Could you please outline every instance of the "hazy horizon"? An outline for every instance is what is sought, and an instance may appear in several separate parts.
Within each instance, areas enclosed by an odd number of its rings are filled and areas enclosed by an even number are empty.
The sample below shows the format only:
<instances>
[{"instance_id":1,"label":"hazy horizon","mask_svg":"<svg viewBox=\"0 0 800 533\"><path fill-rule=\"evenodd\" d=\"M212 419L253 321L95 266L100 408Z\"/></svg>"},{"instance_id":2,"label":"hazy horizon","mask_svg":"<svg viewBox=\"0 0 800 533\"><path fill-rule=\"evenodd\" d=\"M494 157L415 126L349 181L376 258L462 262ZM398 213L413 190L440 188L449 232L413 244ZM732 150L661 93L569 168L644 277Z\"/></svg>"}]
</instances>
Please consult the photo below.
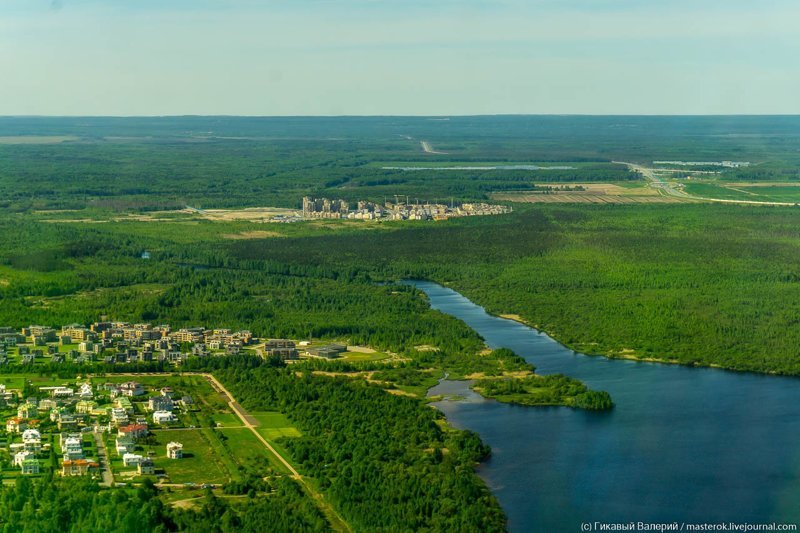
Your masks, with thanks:
<instances>
[{"instance_id":1,"label":"hazy horizon","mask_svg":"<svg viewBox=\"0 0 800 533\"><path fill-rule=\"evenodd\" d=\"M674 1L608 0L580 1L532 0L444 0L434 4L415 0L399 4L384 0L213 1L205 0L142 1L118 6L97 0L5 0L0 12L0 68L5 74L0 90L0 116L413 116L538 115L794 115L800 113L800 73L788 67L800 53L800 36L793 23L800 18L800 5L784 0L754 3L741 0Z\"/></svg>"}]
</instances>

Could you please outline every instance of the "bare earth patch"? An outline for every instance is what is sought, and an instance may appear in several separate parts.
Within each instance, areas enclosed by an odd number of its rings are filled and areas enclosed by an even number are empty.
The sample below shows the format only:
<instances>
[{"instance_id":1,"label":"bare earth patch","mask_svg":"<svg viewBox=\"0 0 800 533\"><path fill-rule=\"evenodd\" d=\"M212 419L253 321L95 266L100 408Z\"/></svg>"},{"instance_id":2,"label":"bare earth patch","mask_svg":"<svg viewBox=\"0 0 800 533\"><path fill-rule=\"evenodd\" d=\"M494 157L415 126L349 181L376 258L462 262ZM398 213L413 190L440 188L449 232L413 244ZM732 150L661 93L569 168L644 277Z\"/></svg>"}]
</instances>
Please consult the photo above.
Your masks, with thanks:
<instances>
[{"instance_id":1,"label":"bare earth patch","mask_svg":"<svg viewBox=\"0 0 800 533\"><path fill-rule=\"evenodd\" d=\"M436 347L431 345L416 345L418 346L414 346L414 349L420 352L438 352L439 348Z\"/></svg>"},{"instance_id":2,"label":"bare earth patch","mask_svg":"<svg viewBox=\"0 0 800 533\"><path fill-rule=\"evenodd\" d=\"M78 140L79 138L75 136L40 136L32 135L30 136L0 136L0 144L57 144L59 143Z\"/></svg>"},{"instance_id":3,"label":"bare earth patch","mask_svg":"<svg viewBox=\"0 0 800 533\"><path fill-rule=\"evenodd\" d=\"M198 209L185 209L180 212L190 214L206 219L216 221L225 221L242 220L260 222L265 222L270 220L277 215L288 216L295 215L297 212L291 209L277 208L262 207L258 208L248 208L235 210L213 209L204 210Z\"/></svg>"},{"instance_id":4,"label":"bare earth patch","mask_svg":"<svg viewBox=\"0 0 800 533\"><path fill-rule=\"evenodd\" d=\"M372 353L376 353L376 350L366 347L362 346L348 345L347 347L347 351L349 352L362 353L370 354Z\"/></svg>"},{"instance_id":5,"label":"bare earth patch","mask_svg":"<svg viewBox=\"0 0 800 533\"><path fill-rule=\"evenodd\" d=\"M252 231L244 231L239 233L233 234L223 234L222 237L228 239L238 240L257 239L266 238L283 237L284 235L280 233L273 231L256 230Z\"/></svg>"}]
</instances>

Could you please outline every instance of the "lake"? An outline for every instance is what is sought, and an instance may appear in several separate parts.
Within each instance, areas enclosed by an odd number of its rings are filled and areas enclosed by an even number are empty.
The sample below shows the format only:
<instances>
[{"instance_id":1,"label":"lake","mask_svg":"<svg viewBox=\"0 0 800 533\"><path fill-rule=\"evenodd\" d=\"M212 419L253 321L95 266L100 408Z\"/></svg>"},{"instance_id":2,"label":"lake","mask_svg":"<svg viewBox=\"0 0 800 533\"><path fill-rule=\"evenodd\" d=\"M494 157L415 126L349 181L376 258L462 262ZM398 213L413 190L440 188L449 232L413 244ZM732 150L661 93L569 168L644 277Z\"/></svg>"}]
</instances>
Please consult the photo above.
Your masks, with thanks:
<instances>
[{"instance_id":1,"label":"lake","mask_svg":"<svg viewBox=\"0 0 800 533\"><path fill-rule=\"evenodd\" d=\"M442 401L435 404L456 427L474 430L493 448L492 457L477 470L506 510L511 531L577 531L583 522L781 522L800 522L800 379L585 356L571 351L540 332L519 323L491 315L456 292L431 282L409 281L428 295L432 307L463 320L483 337L490 347L509 347L535 366L540 374L562 373L583 381L592 389L608 391L617 405L611 412L592 412L560 407L524 407L498 403L464 392L464 383L444 382L430 392L467 396L466 401Z\"/></svg>"}]
</instances>

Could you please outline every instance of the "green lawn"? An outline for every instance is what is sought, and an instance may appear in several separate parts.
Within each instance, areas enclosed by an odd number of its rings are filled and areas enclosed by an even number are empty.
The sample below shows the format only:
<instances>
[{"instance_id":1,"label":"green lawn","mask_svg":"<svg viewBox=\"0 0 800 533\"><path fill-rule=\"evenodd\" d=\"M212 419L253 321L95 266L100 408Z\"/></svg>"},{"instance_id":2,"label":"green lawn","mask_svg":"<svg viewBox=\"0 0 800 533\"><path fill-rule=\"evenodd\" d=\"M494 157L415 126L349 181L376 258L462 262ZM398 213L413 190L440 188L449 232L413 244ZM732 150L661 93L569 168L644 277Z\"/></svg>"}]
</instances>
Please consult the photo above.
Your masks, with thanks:
<instances>
[{"instance_id":1,"label":"green lawn","mask_svg":"<svg viewBox=\"0 0 800 533\"><path fill-rule=\"evenodd\" d=\"M272 441L281 437L300 437L301 433L289 420L284 414L277 412L250 413L259 423L257 430L265 439Z\"/></svg>"},{"instance_id":2,"label":"green lawn","mask_svg":"<svg viewBox=\"0 0 800 533\"><path fill-rule=\"evenodd\" d=\"M243 466L251 460L261 457L267 458L271 467L276 471L283 473L289 473L288 469L263 445L249 429L245 428L226 428L218 431L226 437L226 444L237 463Z\"/></svg>"},{"instance_id":3,"label":"green lawn","mask_svg":"<svg viewBox=\"0 0 800 533\"><path fill-rule=\"evenodd\" d=\"M381 352L368 353L354 352L347 352L342 355L341 360L356 362L361 362L365 361L369 362L374 361L380 361L389 358L388 354Z\"/></svg>"},{"instance_id":4,"label":"green lawn","mask_svg":"<svg viewBox=\"0 0 800 533\"><path fill-rule=\"evenodd\" d=\"M142 450L136 452L145 455L150 451L155 452L153 458L157 469L164 469L171 483L212 483L217 484L226 482L232 478L238 478L238 472L235 464L227 451L210 429L196 429L176 431L153 431L154 444L141 446ZM166 443L176 441L183 444L184 455L182 459L171 460L166 458Z\"/></svg>"},{"instance_id":5,"label":"green lawn","mask_svg":"<svg viewBox=\"0 0 800 533\"><path fill-rule=\"evenodd\" d=\"M243 425L240 418L236 414L232 413L217 413L213 415L214 422L220 427L239 427Z\"/></svg>"}]
</instances>

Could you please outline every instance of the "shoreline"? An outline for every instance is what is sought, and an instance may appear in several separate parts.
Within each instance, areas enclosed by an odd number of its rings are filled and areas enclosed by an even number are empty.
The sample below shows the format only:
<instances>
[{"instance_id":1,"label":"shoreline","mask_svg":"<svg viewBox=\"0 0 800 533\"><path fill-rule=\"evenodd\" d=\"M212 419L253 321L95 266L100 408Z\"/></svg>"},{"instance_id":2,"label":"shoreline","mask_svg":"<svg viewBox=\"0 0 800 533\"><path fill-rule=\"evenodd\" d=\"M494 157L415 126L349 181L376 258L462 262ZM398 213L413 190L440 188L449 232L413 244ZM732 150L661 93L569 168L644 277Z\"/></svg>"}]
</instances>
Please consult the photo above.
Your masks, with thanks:
<instances>
[{"instance_id":1,"label":"shoreline","mask_svg":"<svg viewBox=\"0 0 800 533\"><path fill-rule=\"evenodd\" d=\"M792 374L782 374L772 371L741 370L728 367L714 363L706 364L698 362L694 364L684 363L675 359L662 359L651 357L637 357L634 355L626 354L589 353L582 351L576 350L568 344L560 340L555 336L523 318L520 315L511 313L500 313L496 314L484 308L487 314L495 317L513 321L535 330L577 354L583 355L589 357L602 357L611 360L626 360L636 362L679 366L689 368L704 368L727 371L737 373L744 373L771 376L800 378L800 376Z\"/></svg>"}]
</instances>

